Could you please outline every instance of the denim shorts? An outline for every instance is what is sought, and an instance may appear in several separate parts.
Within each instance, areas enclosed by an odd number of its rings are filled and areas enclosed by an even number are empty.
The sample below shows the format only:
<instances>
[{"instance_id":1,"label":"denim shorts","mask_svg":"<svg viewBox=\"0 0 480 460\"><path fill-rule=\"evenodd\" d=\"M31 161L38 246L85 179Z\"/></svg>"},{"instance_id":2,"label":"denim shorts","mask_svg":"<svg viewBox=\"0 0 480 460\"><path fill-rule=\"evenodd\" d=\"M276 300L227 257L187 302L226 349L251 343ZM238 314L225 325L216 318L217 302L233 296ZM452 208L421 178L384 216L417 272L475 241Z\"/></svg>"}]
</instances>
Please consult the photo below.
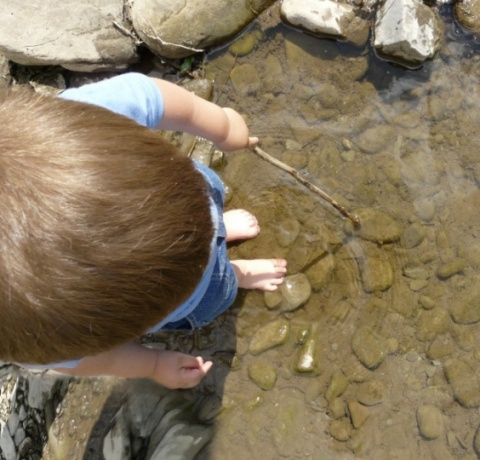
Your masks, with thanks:
<instances>
[{"instance_id":1,"label":"denim shorts","mask_svg":"<svg viewBox=\"0 0 480 460\"><path fill-rule=\"evenodd\" d=\"M226 243L226 229L223 220L224 192L224 186L219 176L211 169L196 162L197 167L209 184L209 190L215 204L219 224L216 245L216 259L214 269L207 290L193 311L184 318L177 321L166 323L161 330L191 329L202 327L208 324L232 305L236 297L238 289L238 285L235 273L228 259Z\"/></svg>"}]
</instances>

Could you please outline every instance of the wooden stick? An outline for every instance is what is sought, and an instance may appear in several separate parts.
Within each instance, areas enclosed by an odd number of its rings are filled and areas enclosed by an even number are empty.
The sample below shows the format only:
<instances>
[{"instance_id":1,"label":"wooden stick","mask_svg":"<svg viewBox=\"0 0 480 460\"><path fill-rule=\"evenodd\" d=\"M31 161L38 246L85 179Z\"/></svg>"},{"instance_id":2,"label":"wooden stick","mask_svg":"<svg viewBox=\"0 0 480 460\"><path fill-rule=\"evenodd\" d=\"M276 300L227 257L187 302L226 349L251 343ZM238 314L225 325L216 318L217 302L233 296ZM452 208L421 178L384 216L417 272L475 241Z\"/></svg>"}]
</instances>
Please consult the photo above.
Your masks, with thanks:
<instances>
[{"instance_id":1,"label":"wooden stick","mask_svg":"<svg viewBox=\"0 0 480 460\"><path fill-rule=\"evenodd\" d=\"M299 171L273 157L261 149L257 145L251 149L255 154L264 160L274 165L295 177L300 182L312 191L317 194L339 211L344 216L351 220L355 227L360 226L360 220L358 216L347 211L347 210L331 197L309 181L299 173Z\"/></svg>"}]
</instances>

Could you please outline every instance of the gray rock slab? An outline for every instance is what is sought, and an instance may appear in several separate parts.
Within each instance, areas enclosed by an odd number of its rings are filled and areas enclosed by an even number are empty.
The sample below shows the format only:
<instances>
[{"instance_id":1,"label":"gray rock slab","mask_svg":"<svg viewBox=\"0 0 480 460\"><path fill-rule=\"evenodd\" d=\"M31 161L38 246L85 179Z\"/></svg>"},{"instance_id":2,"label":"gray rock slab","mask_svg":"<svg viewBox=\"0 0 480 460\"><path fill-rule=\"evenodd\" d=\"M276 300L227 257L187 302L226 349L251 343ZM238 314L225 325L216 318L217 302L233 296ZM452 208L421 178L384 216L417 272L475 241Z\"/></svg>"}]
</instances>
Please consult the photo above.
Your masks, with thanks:
<instances>
[{"instance_id":1,"label":"gray rock slab","mask_svg":"<svg viewBox=\"0 0 480 460\"><path fill-rule=\"evenodd\" d=\"M433 56L440 47L443 34L441 24L433 10L418 0L388 0L378 9L376 17L374 46L382 56L407 63L418 64Z\"/></svg>"},{"instance_id":2,"label":"gray rock slab","mask_svg":"<svg viewBox=\"0 0 480 460\"><path fill-rule=\"evenodd\" d=\"M133 26L136 32L149 48L157 55L168 58L182 58L202 51L208 48L225 42L239 33L261 12L273 3L273 0L253 0L249 2L240 2L233 0L171 0L167 2L163 0L136 0L131 6L131 15Z\"/></svg>"},{"instance_id":3,"label":"gray rock slab","mask_svg":"<svg viewBox=\"0 0 480 460\"><path fill-rule=\"evenodd\" d=\"M17 0L4 4L0 10L0 51L11 61L25 65L60 65L73 71L89 71L124 68L137 60L136 49L132 39L116 27L114 22L123 27L123 0L67 0L60 2L49 0Z\"/></svg>"}]
</instances>

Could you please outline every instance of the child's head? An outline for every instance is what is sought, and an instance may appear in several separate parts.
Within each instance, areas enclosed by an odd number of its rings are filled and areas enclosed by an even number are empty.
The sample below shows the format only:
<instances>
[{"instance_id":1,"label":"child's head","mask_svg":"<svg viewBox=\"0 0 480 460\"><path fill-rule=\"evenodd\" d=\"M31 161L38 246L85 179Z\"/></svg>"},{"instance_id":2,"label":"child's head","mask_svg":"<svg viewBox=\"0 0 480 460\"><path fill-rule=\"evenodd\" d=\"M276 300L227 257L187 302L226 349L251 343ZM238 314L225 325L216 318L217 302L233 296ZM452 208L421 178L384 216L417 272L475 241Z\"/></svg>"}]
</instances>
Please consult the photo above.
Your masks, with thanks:
<instances>
[{"instance_id":1,"label":"child's head","mask_svg":"<svg viewBox=\"0 0 480 460\"><path fill-rule=\"evenodd\" d=\"M191 295L208 263L211 241L213 234L206 183L190 161L182 156L158 134L125 118L98 107L19 91L12 91L0 94L0 359L28 363L48 363L93 355L135 338L166 316Z\"/></svg>"}]
</instances>

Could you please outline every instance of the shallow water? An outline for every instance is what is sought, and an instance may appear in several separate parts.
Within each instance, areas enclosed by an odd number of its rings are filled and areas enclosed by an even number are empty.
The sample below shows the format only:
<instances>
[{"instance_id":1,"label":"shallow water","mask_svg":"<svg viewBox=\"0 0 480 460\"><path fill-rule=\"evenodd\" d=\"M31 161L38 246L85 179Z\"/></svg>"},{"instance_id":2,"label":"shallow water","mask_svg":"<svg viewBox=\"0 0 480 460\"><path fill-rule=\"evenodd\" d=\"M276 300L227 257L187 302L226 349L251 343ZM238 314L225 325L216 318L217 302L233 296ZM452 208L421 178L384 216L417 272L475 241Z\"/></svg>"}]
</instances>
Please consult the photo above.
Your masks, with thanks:
<instances>
[{"instance_id":1,"label":"shallow water","mask_svg":"<svg viewBox=\"0 0 480 460\"><path fill-rule=\"evenodd\" d=\"M349 210L361 209L365 233L354 231L339 213L288 175L248 152L228 154L221 175L233 192L228 207L244 207L257 215L262 229L258 238L230 248L232 258L287 257L290 275L306 273L314 289L307 303L291 313L268 308L261 292L242 293L232 309L207 330L203 351L216 342L216 369L209 378L223 398L223 409L215 420L216 436L199 457L211 459L319 459L407 459L476 459L476 433L480 423L480 382L479 375L480 309L477 271L480 265L480 215L479 94L480 61L475 38L456 29L448 10L444 11L448 36L439 55L419 69L409 70L381 61L368 48L362 49L311 37L263 18L249 30L256 45L246 56L234 56L227 48L209 56L206 74L216 79L217 103L231 106L246 115L252 134L260 136L262 149L299 170ZM259 327L285 317L291 330L286 343L254 356L248 346ZM300 351L313 336L313 369L311 373L297 373ZM265 375L273 372L273 389L263 391L248 375L257 362ZM319 281L314 273L328 259L328 268ZM391 225L398 234L390 239Z\"/></svg>"}]
</instances>

